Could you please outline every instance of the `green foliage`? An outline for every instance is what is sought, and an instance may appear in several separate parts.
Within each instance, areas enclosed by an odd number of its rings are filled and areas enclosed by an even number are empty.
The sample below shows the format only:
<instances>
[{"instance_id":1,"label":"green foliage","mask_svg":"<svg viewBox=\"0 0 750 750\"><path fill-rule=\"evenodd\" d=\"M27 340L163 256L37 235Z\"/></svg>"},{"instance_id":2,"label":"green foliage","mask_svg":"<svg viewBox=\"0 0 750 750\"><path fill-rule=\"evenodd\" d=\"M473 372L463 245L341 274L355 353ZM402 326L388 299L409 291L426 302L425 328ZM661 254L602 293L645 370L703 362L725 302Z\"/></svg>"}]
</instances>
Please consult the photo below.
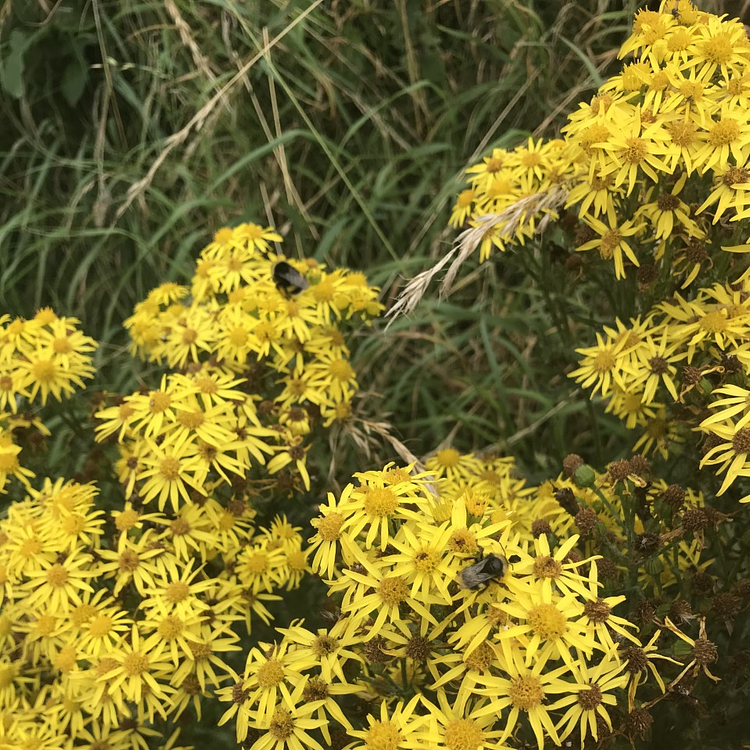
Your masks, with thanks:
<instances>
[{"instance_id":1,"label":"green foliage","mask_svg":"<svg viewBox=\"0 0 750 750\"><path fill-rule=\"evenodd\" d=\"M603 76L628 28L636 2L607 9L592 1L558 8L546 3L489 2L475 7L457 3L425 8L413 3L317 4L258 2L77 3L69 0L50 7L43 3L17 3L5 14L2 37L4 121L0 130L0 295L7 310L27 316L46 303L86 321L86 330L101 342L106 383L122 389L132 374L106 367L123 341L120 325L135 303L161 281L186 279L194 253L206 242L205 229L264 216L283 231L298 254L313 249L317 258L367 271L371 281L397 293L400 283L451 242L444 223L465 162L488 146L515 143L531 131L554 131L579 95L597 84L580 58L585 57ZM481 427L477 445L501 430L509 434L543 416L550 407L542 386L522 377L525 343L548 326L524 275L512 279L473 279L447 304L424 307L418 320L401 323L366 349L366 364L389 363L372 387L384 395L372 409L391 418L416 453L431 449L441 437L446 413L463 427ZM470 414L463 393L479 372L488 402L479 413ZM467 301L486 322L481 344L468 332ZM564 411L553 419L558 437L568 431ZM417 398L409 389L422 382Z\"/></svg>"},{"instance_id":2,"label":"green foliage","mask_svg":"<svg viewBox=\"0 0 750 750\"><path fill-rule=\"evenodd\" d=\"M127 393L155 373L121 367L126 338L121 326L136 302L161 282L188 279L197 250L209 241L205 229L263 218L284 233L288 253L366 271L370 283L384 287L384 303L394 300L404 282L445 254L454 234L444 227L465 166L494 146L514 146L532 133L554 137L577 101L588 96L615 67L614 51L628 34L638 1L580 0L574 3L492 0L480 3L342 2L147 0L137 2L8 2L0 11L0 298L3 312L30 317L44 304L81 319L84 330L99 341L97 387ZM449 299L426 298L413 315L360 338L355 364L365 391L358 405L358 418L381 423L418 456L447 438L463 451L491 445L514 453L532 483L555 475L565 454L577 452L598 468L623 454L625 429L618 420L600 412L567 379L578 337L570 318L598 325L618 304L604 288L591 308L583 302L592 287L581 284L575 296L567 296L564 260L528 254L519 265L474 268L457 282ZM50 422L55 437L43 461L52 475L82 461ZM364 459L342 449L330 482L342 481ZM393 457L389 442L367 438L372 466ZM654 727L654 740L671 747L673 726ZM711 12L737 11L731 2L700 3ZM739 703L725 706L727 722L736 720ZM60 413L60 423L76 423L80 415Z\"/></svg>"}]
</instances>

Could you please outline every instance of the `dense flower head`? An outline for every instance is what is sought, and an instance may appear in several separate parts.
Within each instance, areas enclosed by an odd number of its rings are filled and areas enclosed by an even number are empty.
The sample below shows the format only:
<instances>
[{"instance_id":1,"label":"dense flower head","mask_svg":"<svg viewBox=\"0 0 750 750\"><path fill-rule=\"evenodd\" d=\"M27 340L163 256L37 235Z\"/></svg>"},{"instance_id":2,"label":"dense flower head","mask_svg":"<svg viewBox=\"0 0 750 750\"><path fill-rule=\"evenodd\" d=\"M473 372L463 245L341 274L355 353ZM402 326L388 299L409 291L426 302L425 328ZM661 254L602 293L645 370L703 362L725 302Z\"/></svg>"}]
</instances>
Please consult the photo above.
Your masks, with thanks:
<instances>
[{"instance_id":1,"label":"dense flower head","mask_svg":"<svg viewBox=\"0 0 750 750\"><path fill-rule=\"evenodd\" d=\"M480 256L526 243L554 222L609 273L642 291L666 276L669 295L596 333L596 343L578 348L579 366L568 373L630 428L640 430L632 454L597 471L574 454L556 479L536 485L523 479L512 457L443 446L421 461L357 472L343 488L298 507L278 502L313 489L307 455L326 427L348 420L358 383L345 337L351 323L367 323L383 308L362 274L280 254L281 234L253 222L218 229L185 286L170 281L151 291L126 322L134 353L162 370L156 379L127 395L103 394L93 410L99 455L112 455L117 483L38 478L24 464L24 435L48 431L28 406L68 397L92 375L95 343L77 330L78 321L41 309L32 320L0 318L0 492L22 493L0 518L0 745L15 748L124 750L175 749L179 730L197 721L210 698L225 703L219 725L233 723L238 743L249 750L372 750L590 746L647 726L652 705L690 691L698 680L717 682L721 646L707 626L706 612L730 620L746 605L747 587L728 588L693 612L684 590L709 598L717 586L709 532L732 518L707 504L707 493L662 478L649 459L679 457L702 437L700 467L716 467L718 496L750 477L750 272L726 282L728 267L741 274L750 210L750 44L741 23L698 11L688 0L668 0L659 11L640 11L621 54L628 62L571 116L560 140L530 140L514 150L496 149L471 168L449 223L479 231ZM315 600L310 574L327 594L323 612L308 612L268 635L276 601L289 610ZM716 284L701 280L716 270Z\"/></svg>"},{"instance_id":2,"label":"dense flower head","mask_svg":"<svg viewBox=\"0 0 750 750\"><path fill-rule=\"evenodd\" d=\"M249 630L251 617L271 618L263 602L278 596L272 592L298 587L308 568L300 530L278 516L268 528L255 527L251 511L243 512L235 502L229 524L224 508L214 500L182 508L178 516L136 509L131 503L110 514L101 509L96 485L45 479L38 490L30 489L25 500L11 504L0 524L0 711L15 711L20 723L30 721L39 731L55 732L60 746L84 736L107 737L112 748L131 748L129 733L116 733L126 720L135 724L177 720L188 708L200 717L201 704L228 679L227 655L238 650L242 630ZM241 562L250 538L257 540L255 547L274 551L277 561L271 577L247 580ZM20 743L20 729L14 724L10 736ZM39 707L47 705L55 710L40 715ZM161 731L149 729L155 738Z\"/></svg>"},{"instance_id":3,"label":"dense flower head","mask_svg":"<svg viewBox=\"0 0 750 750\"><path fill-rule=\"evenodd\" d=\"M257 510L310 487L306 455L324 427L348 418L357 383L345 337L347 328L376 316L382 307L362 274L339 269L329 273L314 261L289 261L271 249L281 238L272 228L243 224L219 231L201 255L191 285L169 282L153 290L126 323L134 341L133 352L166 369L157 380L128 395L102 393L92 400L96 440L117 447L92 447L82 477L109 458L120 486L38 478L25 465L26 445L37 446L50 433L30 406L66 398L94 373L91 355L97 345L78 330L78 321L41 309L32 320L0 318L0 494L9 486L15 499L0 518L0 712L14 721L0 720L1 741L14 746L72 747L74 741L115 750L142 750L158 740L172 748L178 735L163 736L164 729L187 713L199 719L203 703L232 678L231 657L259 620L271 624L270 603L299 588L311 570L302 529L280 513L262 527ZM342 665L351 639L345 632L307 636L297 625L289 630L292 675L318 663L321 673L294 683L291 695L305 707L287 709L273 700L274 669L283 662L252 648L247 662L262 701L260 720L272 737L284 742L314 725L326 735L326 711L347 723L332 696L352 693L353 687L332 684L343 677Z\"/></svg>"},{"instance_id":4,"label":"dense flower head","mask_svg":"<svg viewBox=\"0 0 750 750\"><path fill-rule=\"evenodd\" d=\"M168 503L175 510L195 496L207 496L206 487L218 482L230 485L255 481L259 467L279 477L287 488L310 487L307 458L315 427L346 419L351 412L351 400L358 387L344 333L352 321L367 322L381 310L376 289L368 285L362 274L340 269L329 272L312 259L296 261L275 253L270 245L283 239L271 228L243 223L234 228L221 228L200 255L191 285L163 284L150 292L125 323L133 341L133 352L171 369L158 387L129 395L98 412L97 435L102 440L117 434L122 456L120 476L129 494L136 490L145 502L156 501L162 510Z\"/></svg>"},{"instance_id":5,"label":"dense flower head","mask_svg":"<svg viewBox=\"0 0 750 750\"><path fill-rule=\"evenodd\" d=\"M700 288L691 299L678 294L654 306L645 316L631 319L627 324L621 321L597 334L597 345L577 349L580 365L568 375L604 399L606 409L624 421L627 427L642 432L634 444L634 450L668 457L698 431L706 434L706 447L700 466L714 466L722 481L717 493L721 495L732 485L750 472L750 439L746 438L750 400L746 379L750 362L750 315L748 275L744 274L737 281ZM744 502L750 498L746 491L740 499Z\"/></svg>"},{"instance_id":6,"label":"dense flower head","mask_svg":"<svg viewBox=\"0 0 750 750\"><path fill-rule=\"evenodd\" d=\"M24 402L31 403L38 400L44 405L51 394L58 402L72 395L76 389L84 387L84 380L93 377L92 354L97 347L97 343L78 328L80 321L75 318L58 317L50 308L42 308L30 321L19 317L10 321L5 315L0 320L0 410L16 413Z\"/></svg>"},{"instance_id":7,"label":"dense flower head","mask_svg":"<svg viewBox=\"0 0 750 750\"><path fill-rule=\"evenodd\" d=\"M746 219L750 218L750 174L747 162L750 152L749 92L750 48L742 21L698 11L690 2L665 0L660 11L639 11L632 35L621 48L620 57L628 59L620 73L606 80L591 100L580 104L563 130L563 139L530 141L514 149L497 148L467 170L468 187L459 194L450 219L451 226L481 230L480 254L483 261L494 251L524 244L542 228L570 213L580 238L575 248L579 252L594 251L621 279L646 264L677 278L684 289L724 251L747 252L747 245L738 243Z\"/></svg>"},{"instance_id":8,"label":"dense flower head","mask_svg":"<svg viewBox=\"0 0 750 750\"><path fill-rule=\"evenodd\" d=\"M598 575L599 546L604 537L616 549L627 520L622 480L616 469L595 478L593 489L565 479L533 488L518 480L512 458L486 457L443 447L421 467L387 464L382 470L360 471L340 493L330 494L312 522L311 567L326 583L332 615L328 627L312 630L302 621L278 630L279 639L250 652L243 672L232 674L233 684L220 689L220 698L229 704L221 723L234 719L239 742L273 733L274 717L284 715L289 730L310 732L302 746L316 747L338 732L356 738L355 748L444 747L501 747L512 734L538 746L559 745L571 735L596 738L613 724L610 710L620 702L664 695L663 663L682 667L651 640L643 647L636 625L620 613L626 597L608 594ZM569 520L573 506L560 500L564 488L602 520L603 536L583 539ZM649 578L646 553L640 559L644 581L663 592L675 581L667 574ZM365 723L345 709L356 699L366 702L368 712ZM546 518L549 532L535 535L528 518ZM637 648L645 654L643 670L627 671ZM696 550L685 557L684 568L705 564ZM326 723L293 721L303 710ZM633 459L631 469L642 472L645 461ZM687 491L688 503L701 501ZM642 585L634 568L633 585ZM657 484L653 497L667 487Z\"/></svg>"}]
</instances>

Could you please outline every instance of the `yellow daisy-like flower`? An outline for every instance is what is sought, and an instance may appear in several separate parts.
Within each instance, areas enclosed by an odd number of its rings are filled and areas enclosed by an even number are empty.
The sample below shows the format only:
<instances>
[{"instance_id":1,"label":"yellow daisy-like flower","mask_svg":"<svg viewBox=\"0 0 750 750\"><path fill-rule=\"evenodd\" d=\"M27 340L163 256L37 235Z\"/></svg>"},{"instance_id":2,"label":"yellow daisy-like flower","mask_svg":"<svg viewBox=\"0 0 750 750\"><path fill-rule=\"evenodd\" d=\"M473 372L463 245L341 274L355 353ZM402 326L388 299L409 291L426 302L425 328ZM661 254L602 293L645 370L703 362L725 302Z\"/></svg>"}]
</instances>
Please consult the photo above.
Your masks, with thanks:
<instances>
[{"instance_id":1,"label":"yellow daisy-like flower","mask_svg":"<svg viewBox=\"0 0 750 750\"><path fill-rule=\"evenodd\" d=\"M574 595L556 596L543 585L537 585L520 594L511 601L500 603L499 608L518 621L518 624L498 633L496 637L502 641L514 638L523 638L526 665L530 665L540 650L539 658L544 661L550 658L560 658L570 665L575 661L574 648L584 654L590 655L596 643L587 637L584 625L581 621L582 605L579 599Z\"/></svg>"},{"instance_id":2,"label":"yellow daisy-like flower","mask_svg":"<svg viewBox=\"0 0 750 750\"><path fill-rule=\"evenodd\" d=\"M567 693L571 686L560 677L569 673L570 665L565 665L553 670L546 669L546 659L540 658L530 667L525 666L522 654L512 648L507 640L503 642L504 662L502 675L487 677L486 686L475 689L478 694L489 698L488 703L475 711L478 716L501 716L505 709L510 709L501 721L505 725L499 741L504 742L515 728L520 715L524 716L535 736L539 750L544 747L546 737L550 738L557 746L561 744L550 710L550 697L556 693Z\"/></svg>"},{"instance_id":3,"label":"yellow daisy-like flower","mask_svg":"<svg viewBox=\"0 0 750 750\"><path fill-rule=\"evenodd\" d=\"M142 640L138 627L134 624L131 628L129 641L123 641L109 653L113 665L106 672L102 673L97 693L102 694L106 688L108 694L116 704L123 705L125 701L142 702L149 706L159 715L166 718L170 694L174 691L168 684L172 664L164 657L162 648L158 646L155 639Z\"/></svg>"},{"instance_id":4,"label":"yellow daisy-like flower","mask_svg":"<svg viewBox=\"0 0 750 750\"><path fill-rule=\"evenodd\" d=\"M137 480L142 482L140 492L145 504L156 498L160 510L164 509L168 500L175 513L179 510L180 502L191 503L188 487L205 496L204 481L208 471L201 464L201 459L197 447L185 442L179 446L165 444L159 445L152 441L148 446L148 450L141 459L143 470L137 475Z\"/></svg>"},{"instance_id":5,"label":"yellow daisy-like flower","mask_svg":"<svg viewBox=\"0 0 750 750\"><path fill-rule=\"evenodd\" d=\"M716 495L722 495L738 478L750 476L750 461L748 457L750 450L750 427L740 427L732 419L726 418L721 422L713 422L707 428L711 435L715 436L716 443L705 454L700 462L700 467L718 465L717 475L725 474L720 488ZM739 502L750 502L750 491L741 498Z\"/></svg>"},{"instance_id":6,"label":"yellow daisy-like flower","mask_svg":"<svg viewBox=\"0 0 750 750\"><path fill-rule=\"evenodd\" d=\"M73 605L81 603L81 591L94 591L87 580L96 575L96 571L91 567L92 557L78 548L61 560L59 556L55 562L47 562L37 571L27 573L28 581L23 585L28 592L24 598L28 606L46 605L51 611L64 613L69 611Z\"/></svg>"},{"instance_id":7,"label":"yellow daisy-like flower","mask_svg":"<svg viewBox=\"0 0 750 750\"><path fill-rule=\"evenodd\" d=\"M586 224L596 231L599 237L584 243L576 248L579 253L594 249L598 249L601 258L614 261L616 279L625 278L624 256L637 267L641 264L626 238L636 235L642 231L644 223L637 224L632 220L619 222L613 211L609 213L606 223L595 217L591 216L585 217Z\"/></svg>"},{"instance_id":8,"label":"yellow daisy-like flower","mask_svg":"<svg viewBox=\"0 0 750 750\"><path fill-rule=\"evenodd\" d=\"M361 741L354 746L357 750L372 750L376 748L414 750L424 747L421 731L424 724L424 717L414 712L420 704L420 696L415 695L406 703L400 701L389 709L388 702L384 700L380 702L380 708L376 715L368 714L367 718L368 728L361 730L351 730L350 735Z\"/></svg>"},{"instance_id":9,"label":"yellow daisy-like flower","mask_svg":"<svg viewBox=\"0 0 750 750\"><path fill-rule=\"evenodd\" d=\"M581 366L569 373L569 377L573 378L585 388L590 388L593 384L592 397L600 391L602 396L607 396L614 387L618 387L622 392L628 392L628 384L625 378L635 376L635 370L626 362L626 353L627 337L614 342L604 340L600 333L596 333L597 345L592 347L576 349L577 353L583 355L580 361Z\"/></svg>"},{"instance_id":10,"label":"yellow daisy-like flower","mask_svg":"<svg viewBox=\"0 0 750 750\"><path fill-rule=\"evenodd\" d=\"M650 404L654 400L659 383L663 383L673 400L678 402L678 394L674 379L677 372L675 364L685 359L688 355L687 351L679 350L680 342L671 342L667 331L663 331L658 341L656 336L649 336L636 350L640 366L635 381L637 389L642 392L642 399L645 404Z\"/></svg>"},{"instance_id":11,"label":"yellow daisy-like flower","mask_svg":"<svg viewBox=\"0 0 750 750\"><path fill-rule=\"evenodd\" d=\"M569 688L575 693L562 698L555 702L551 708L558 709L570 706L556 726L560 739L564 740L578 726L582 748L586 738L589 734L598 741L598 721L602 719L608 728L612 730L612 722L606 706L616 706L619 698L612 692L626 686L629 677L622 672L626 664L614 659L604 659L595 666L589 667L584 660L578 659L570 670L574 681Z\"/></svg>"}]
</instances>

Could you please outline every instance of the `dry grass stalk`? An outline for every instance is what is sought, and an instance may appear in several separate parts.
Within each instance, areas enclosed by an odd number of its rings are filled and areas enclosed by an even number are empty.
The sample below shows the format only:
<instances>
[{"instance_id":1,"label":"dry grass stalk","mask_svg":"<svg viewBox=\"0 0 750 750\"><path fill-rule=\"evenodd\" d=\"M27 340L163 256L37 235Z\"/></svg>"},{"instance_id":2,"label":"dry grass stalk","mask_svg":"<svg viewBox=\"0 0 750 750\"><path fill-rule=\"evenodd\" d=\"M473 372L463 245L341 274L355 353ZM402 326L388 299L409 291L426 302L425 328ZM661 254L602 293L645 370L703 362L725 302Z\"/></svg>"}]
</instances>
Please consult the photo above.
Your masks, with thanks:
<instances>
[{"instance_id":1,"label":"dry grass stalk","mask_svg":"<svg viewBox=\"0 0 750 750\"><path fill-rule=\"evenodd\" d=\"M165 146L143 178L134 184L128 189L125 200L116 213L115 221L119 219L136 199L143 194L168 156L176 147L184 142L193 129L199 131L214 108L220 101L224 100L229 92L246 74L257 62L285 36L317 8L324 0L316 0L276 36L265 45L222 87L217 92L190 120L184 127L167 138Z\"/></svg>"},{"instance_id":2,"label":"dry grass stalk","mask_svg":"<svg viewBox=\"0 0 750 750\"><path fill-rule=\"evenodd\" d=\"M411 313L420 302L433 278L450 263L448 270L439 288L438 295L442 299L449 293L460 267L474 253L494 227L503 224L503 235L510 237L521 227L535 217L542 216L535 230L538 234L544 230L556 211L564 202L569 192L569 184L563 183L522 198L498 213L483 215L474 220L476 224L461 232L455 240L453 248L431 268L419 274L410 280L396 302L386 314L391 319L389 325L398 315Z\"/></svg>"}]
</instances>

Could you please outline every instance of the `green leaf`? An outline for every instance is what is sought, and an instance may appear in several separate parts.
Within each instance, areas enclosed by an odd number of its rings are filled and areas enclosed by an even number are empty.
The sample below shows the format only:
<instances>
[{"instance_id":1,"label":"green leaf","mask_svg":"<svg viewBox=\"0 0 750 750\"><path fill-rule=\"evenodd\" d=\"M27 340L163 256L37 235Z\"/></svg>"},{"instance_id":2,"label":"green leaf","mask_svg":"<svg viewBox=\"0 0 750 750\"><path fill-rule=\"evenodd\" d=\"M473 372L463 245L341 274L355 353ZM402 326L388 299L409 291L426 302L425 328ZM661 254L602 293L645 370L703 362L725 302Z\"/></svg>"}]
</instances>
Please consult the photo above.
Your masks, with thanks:
<instances>
[{"instance_id":1,"label":"green leaf","mask_svg":"<svg viewBox=\"0 0 750 750\"><path fill-rule=\"evenodd\" d=\"M22 32L16 29L11 32L9 39L10 52L2 62L2 69L0 73L0 82L7 93L16 98L21 98L24 93L23 77L24 67L24 54L28 45L28 37Z\"/></svg>"},{"instance_id":2,"label":"green leaf","mask_svg":"<svg viewBox=\"0 0 750 750\"><path fill-rule=\"evenodd\" d=\"M83 94L88 77L88 70L81 60L77 59L73 59L66 67L63 73L60 86L62 94L69 105L73 107L77 104Z\"/></svg>"}]
</instances>

